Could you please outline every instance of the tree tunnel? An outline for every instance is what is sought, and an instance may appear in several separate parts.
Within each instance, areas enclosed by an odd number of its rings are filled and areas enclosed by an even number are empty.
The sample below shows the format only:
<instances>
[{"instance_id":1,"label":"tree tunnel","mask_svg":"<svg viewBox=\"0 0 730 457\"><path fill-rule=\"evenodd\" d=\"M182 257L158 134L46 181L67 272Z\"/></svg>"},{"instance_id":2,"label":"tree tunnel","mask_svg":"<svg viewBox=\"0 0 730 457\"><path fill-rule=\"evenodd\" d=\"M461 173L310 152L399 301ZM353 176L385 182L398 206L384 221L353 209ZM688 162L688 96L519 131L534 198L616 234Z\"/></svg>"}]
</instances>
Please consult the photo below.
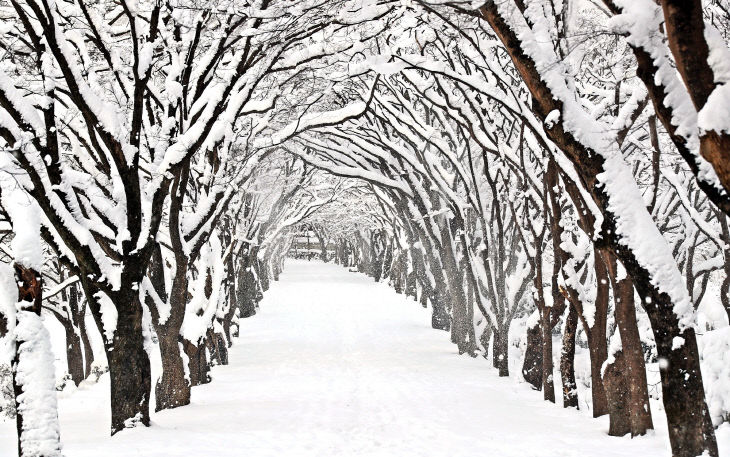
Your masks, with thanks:
<instances>
[{"instance_id":1,"label":"tree tunnel","mask_svg":"<svg viewBox=\"0 0 730 457\"><path fill-rule=\"evenodd\" d=\"M432 328L448 332L459 353L487 357L502 377L510 376L510 330L516 318L528 322L523 339L522 378L554 403L557 368L563 405L578 408L574 361L576 344L588 346L592 415L610 417L610 435L645 435L653 426L646 364L658 363L672 452L674 456L718 455L714 428L727 420L719 371L710 367L697 335L726 324L704 318L708 301L730 317L729 192L725 85L728 21L714 1L677 8L674 1L524 1L477 2L344 0L333 2L304 1L106 2L25 0L2 5L0 88L0 184L4 278L0 330L9 343L20 455L60 455L55 404L34 412L30 396L54 389L51 374L32 381L20 369L53 362L35 339L46 341L37 316L48 312L68 329L71 381L77 384L93 373L88 331L99 333L110 376L111 434L150 422L150 409L157 411L189 405L192 387L210 382L209 366L224 363L242 319L250 318L291 252L299 253L302 232L316 237L320 258L364 273L429 308ZM149 345L158 347L162 373L153 380ZM706 32L683 37L689 23ZM84 328L87 309L97 328ZM554 340L562 346L558 361L553 355ZM32 428L44 429L40 444Z\"/></svg>"}]
</instances>

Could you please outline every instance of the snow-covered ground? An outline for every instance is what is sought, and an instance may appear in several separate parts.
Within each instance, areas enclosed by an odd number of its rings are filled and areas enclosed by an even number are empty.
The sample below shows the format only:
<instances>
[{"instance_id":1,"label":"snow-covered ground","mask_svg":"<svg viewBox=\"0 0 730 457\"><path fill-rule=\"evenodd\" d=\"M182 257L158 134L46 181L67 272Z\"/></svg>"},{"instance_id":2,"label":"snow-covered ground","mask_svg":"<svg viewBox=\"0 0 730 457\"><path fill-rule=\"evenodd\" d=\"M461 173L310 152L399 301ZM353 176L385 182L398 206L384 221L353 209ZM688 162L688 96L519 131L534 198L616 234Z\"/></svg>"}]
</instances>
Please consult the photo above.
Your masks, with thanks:
<instances>
[{"instance_id":1,"label":"snow-covered ground","mask_svg":"<svg viewBox=\"0 0 730 457\"><path fill-rule=\"evenodd\" d=\"M199 457L254 456L498 456L502 457L561 456L670 456L664 418L656 416L657 433L636 439L607 437L608 419L591 419L586 411L567 410L541 401L541 394L510 378L501 380L485 360L458 356L446 333L430 329L428 312L412 301L394 293L389 287L335 265L290 260L280 282L273 283L261 304L260 314L243 322L241 337L232 348L230 366L213 368L213 383L193 389L192 405L153 415L153 427L130 430L109 438L108 378L60 399L61 433L66 457L99 456L184 456ZM0 456L15 456L14 423L0 423ZM730 426L718 429L721 455L730 455Z\"/></svg>"}]
</instances>

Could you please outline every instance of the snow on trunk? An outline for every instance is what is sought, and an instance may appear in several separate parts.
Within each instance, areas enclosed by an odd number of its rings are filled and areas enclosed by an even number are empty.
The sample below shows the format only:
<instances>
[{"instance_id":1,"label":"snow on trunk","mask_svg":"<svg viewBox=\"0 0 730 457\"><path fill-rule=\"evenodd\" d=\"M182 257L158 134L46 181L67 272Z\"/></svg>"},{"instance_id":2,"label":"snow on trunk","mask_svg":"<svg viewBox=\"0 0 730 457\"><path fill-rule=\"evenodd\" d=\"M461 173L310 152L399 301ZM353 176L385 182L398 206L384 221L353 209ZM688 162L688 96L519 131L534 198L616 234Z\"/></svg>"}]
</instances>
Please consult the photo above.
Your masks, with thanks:
<instances>
[{"instance_id":1,"label":"snow on trunk","mask_svg":"<svg viewBox=\"0 0 730 457\"><path fill-rule=\"evenodd\" d=\"M21 457L46 457L61 456L60 436L55 385L54 357L51 348L49 335L40 316L33 312L22 309L22 305L19 302L15 332L17 348L16 356L17 364L13 367L16 387L16 399L18 418L22 418L22 429L19 439L19 452Z\"/></svg>"},{"instance_id":2,"label":"snow on trunk","mask_svg":"<svg viewBox=\"0 0 730 457\"><path fill-rule=\"evenodd\" d=\"M5 189L2 202L12 221L14 237L11 244L15 263L14 272L8 267L6 275L14 275L17 286L2 287L3 311L8 321L9 348L12 356L13 378L17 414L16 418L18 434L18 453L20 457L52 457L61 455L60 434L55 385L54 355L51 350L50 337L40 316L42 287L40 271L43 259L40 236L40 214L37 206L25 193L16 188Z\"/></svg>"}]
</instances>

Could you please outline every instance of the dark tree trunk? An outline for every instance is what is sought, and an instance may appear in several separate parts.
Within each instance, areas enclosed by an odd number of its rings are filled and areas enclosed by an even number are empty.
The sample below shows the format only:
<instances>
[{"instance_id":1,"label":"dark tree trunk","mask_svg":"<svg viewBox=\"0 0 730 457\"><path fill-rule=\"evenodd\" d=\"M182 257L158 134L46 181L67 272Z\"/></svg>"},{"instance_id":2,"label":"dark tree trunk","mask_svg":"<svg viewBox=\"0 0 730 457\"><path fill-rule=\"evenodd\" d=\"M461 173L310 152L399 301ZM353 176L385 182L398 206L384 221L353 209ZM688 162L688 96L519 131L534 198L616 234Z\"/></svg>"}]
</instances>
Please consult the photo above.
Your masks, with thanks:
<instances>
[{"instance_id":1,"label":"dark tree trunk","mask_svg":"<svg viewBox=\"0 0 730 457\"><path fill-rule=\"evenodd\" d=\"M117 324L111 342L107 337L102 317L101 306L95 294L101 294L93 283L82 276L81 280L88 305L103 340L110 374L111 406L111 434L113 435L127 427L133 427L139 423L149 426L149 404L151 389L151 377L150 362L144 344L142 329L142 320L143 314L138 292L123 278L121 291L107 297L117 309Z\"/></svg>"},{"instance_id":2,"label":"dark tree trunk","mask_svg":"<svg viewBox=\"0 0 730 457\"><path fill-rule=\"evenodd\" d=\"M546 305L544 294L542 264L542 239L536 236L535 243L536 247L534 261L535 276L533 281L536 292L536 307L540 314L540 323L542 346L542 371L543 395L545 400L555 403L554 370L552 338L552 308Z\"/></svg>"},{"instance_id":3,"label":"dark tree trunk","mask_svg":"<svg viewBox=\"0 0 730 457\"><path fill-rule=\"evenodd\" d=\"M449 300L449 295L448 288L439 263L438 271L434 271L435 280L437 285L432 292L431 305L432 303L432 328L440 330L449 331L450 329Z\"/></svg>"},{"instance_id":4,"label":"dark tree trunk","mask_svg":"<svg viewBox=\"0 0 730 457\"><path fill-rule=\"evenodd\" d=\"M407 281L407 251L401 251L396 258L394 264L392 271L392 285L397 294L402 294L406 293Z\"/></svg>"},{"instance_id":5,"label":"dark tree trunk","mask_svg":"<svg viewBox=\"0 0 730 457\"><path fill-rule=\"evenodd\" d=\"M257 258L257 252L258 251L254 250L252 256L251 262L256 270L258 281L254 281L254 285L260 286L260 291L257 288L256 293L256 297L261 292L264 292L268 290L270 286L270 277L268 265L268 262L262 261Z\"/></svg>"},{"instance_id":6,"label":"dark tree trunk","mask_svg":"<svg viewBox=\"0 0 730 457\"><path fill-rule=\"evenodd\" d=\"M66 349L68 372L73 382L77 386L85 379L84 370L84 358L82 350L82 344L81 339L74 326L69 323L65 323L64 326L66 345Z\"/></svg>"},{"instance_id":7,"label":"dark tree trunk","mask_svg":"<svg viewBox=\"0 0 730 457\"><path fill-rule=\"evenodd\" d=\"M467 281L467 300L466 307L467 337L469 342L468 353L473 357L477 357L477 350L478 346L476 340L476 335L474 325L474 313L475 289L472 281Z\"/></svg>"},{"instance_id":8,"label":"dark tree trunk","mask_svg":"<svg viewBox=\"0 0 730 457\"><path fill-rule=\"evenodd\" d=\"M0 313L0 338L1 338L5 337L8 332L8 323L7 318L1 311Z\"/></svg>"},{"instance_id":9,"label":"dark tree trunk","mask_svg":"<svg viewBox=\"0 0 730 457\"><path fill-rule=\"evenodd\" d=\"M405 294L410 297L416 300L418 299L418 281L417 274L415 270L415 264L414 269L410 273L406 272L405 275Z\"/></svg>"},{"instance_id":10,"label":"dark tree trunk","mask_svg":"<svg viewBox=\"0 0 730 457\"><path fill-rule=\"evenodd\" d=\"M257 302L258 288L254 266L256 262L256 251L247 246L241 250L239 256L238 279L236 287L236 301L240 311L240 318L248 318L256 314L256 306Z\"/></svg>"},{"instance_id":11,"label":"dark tree trunk","mask_svg":"<svg viewBox=\"0 0 730 457\"><path fill-rule=\"evenodd\" d=\"M494 334L493 351L493 355L492 359L494 368L498 370L500 378L509 376L509 357L508 359L509 336L508 338L509 328L503 328L501 329L495 329Z\"/></svg>"},{"instance_id":12,"label":"dark tree trunk","mask_svg":"<svg viewBox=\"0 0 730 457\"><path fill-rule=\"evenodd\" d=\"M209 328L207 332L206 341L206 345L210 356L209 361L210 365L228 365L228 354L227 347L224 342L224 338L222 334L214 332L212 328Z\"/></svg>"},{"instance_id":13,"label":"dark tree trunk","mask_svg":"<svg viewBox=\"0 0 730 457\"><path fill-rule=\"evenodd\" d=\"M555 403L555 391L553 375L554 366L553 362L552 345L552 326L550 322L550 308L543 305L541 313L541 322L540 326L541 330L542 348L542 371L543 393L545 400Z\"/></svg>"},{"instance_id":14,"label":"dark tree trunk","mask_svg":"<svg viewBox=\"0 0 730 457\"><path fill-rule=\"evenodd\" d=\"M325 238L324 233L321 229L317 229L313 231L318 240L320 247L320 261L326 262L329 260L328 255L327 245L327 241Z\"/></svg>"},{"instance_id":15,"label":"dark tree trunk","mask_svg":"<svg viewBox=\"0 0 730 457\"><path fill-rule=\"evenodd\" d=\"M228 347L226 343L226 340L223 334L219 333L215 333L215 335L217 342L218 353L220 362L223 365L229 365L229 356Z\"/></svg>"},{"instance_id":16,"label":"dark tree trunk","mask_svg":"<svg viewBox=\"0 0 730 457\"><path fill-rule=\"evenodd\" d=\"M724 271L725 277L721 285L720 294L721 302L724 308L728 318L728 322L730 323L730 244L726 244L726 248L724 254L725 261L724 264ZM722 232L723 238L725 240L730 240L730 228L728 224L728 219L726 215L719 211L715 211L715 213L718 218Z\"/></svg>"},{"instance_id":17,"label":"dark tree trunk","mask_svg":"<svg viewBox=\"0 0 730 457\"><path fill-rule=\"evenodd\" d=\"M84 361L84 354L82 350L81 328L84 320L84 315L83 308L79 307L78 292L76 284L71 284L68 290L68 302L71 315L71 321L66 320L62 323L64 327L66 338L66 347L68 371L75 385L78 386L85 378L90 373L90 369L85 370ZM88 344L88 336L86 336L87 342L84 344ZM90 352L90 347L86 349Z\"/></svg>"},{"instance_id":18,"label":"dark tree trunk","mask_svg":"<svg viewBox=\"0 0 730 457\"><path fill-rule=\"evenodd\" d=\"M525 354L523 364L522 373L525 380L536 390L542 390L542 367L543 363L542 342L542 332L538 316L533 326L527 326L526 345Z\"/></svg>"},{"instance_id":19,"label":"dark tree trunk","mask_svg":"<svg viewBox=\"0 0 730 457\"><path fill-rule=\"evenodd\" d=\"M180 330L183 323L188 297L188 258L183 254L182 244L177 235L173 233L171 237L173 245L181 250L175 254L176 265L168 298L165 283L163 262L159 245L153 254L149 268L149 277L155 292L162 301L167 301L170 307L169 316L163 320L153 311L153 322L158 338L162 367L162 373L155 386L155 411L174 408L190 404L190 382L186 375L180 344ZM152 310L156 307L155 302L148 295L147 300L148 307ZM173 224L179 223L174 216Z\"/></svg>"},{"instance_id":20,"label":"dark tree trunk","mask_svg":"<svg viewBox=\"0 0 730 457\"><path fill-rule=\"evenodd\" d=\"M67 372L73 382L77 387L85 378L85 374L88 375L89 371L85 372L84 359L84 354L82 350L82 343L78 329L84 317L83 312L79 307L77 290L75 284L70 284L68 288L61 291L61 300L67 304L66 311L60 311L53 307L45 308L52 314L53 314L64 329L66 358L67 360ZM58 268L59 274L59 282L65 281L65 273L60 264Z\"/></svg>"},{"instance_id":21,"label":"dark tree trunk","mask_svg":"<svg viewBox=\"0 0 730 457\"><path fill-rule=\"evenodd\" d=\"M446 221L441 221L441 236L443 248L442 257L444 263L446 280L449 282L449 289L454 292L451 296L451 341L458 346L459 354L468 353L473 353L473 341L469 341L469 327L473 323L468 321L467 310L467 299L464 285L463 270L457 263L456 255L452 241L452 235Z\"/></svg>"},{"instance_id":22,"label":"dark tree trunk","mask_svg":"<svg viewBox=\"0 0 730 457\"><path fill-rule=\"evenodd\" d=\"M380 282L383 276L383 267L385 251L384 248L384 241L381 232L376 232L371 235L369 246L370 250L371 268L370 274L376 282Z\"/></svg>"},{"instance_id":23,"label":"dark tree trunk","mask_svg":"<svg viewBox=\"0 0 730 457\"><path fill-rule=\"evenodd\" d=\"M493 331L491 326L488 322L479 338L480 343L484 352L482 354L485 359L488 359L490 351L490 345Z\"/></svg>"},{"instance_id":24,"label":"dark tree trunk","mask_svg":"<svg viewBox=\"0 0 730 457\"><path fill-rule=\"evenodd\" d=\"M385 253L384 253L382 265L382 278L387 280L391 277L393 264L393 246L392 242L387 242L387 232L384 231L384 238L386 241Z\"/></svg>"},{"instance_id":25,"label":"dark tree trunk","mask_svg":"<svg viewBox=\"0 0 730 457\"><path fill-rule=\"evenodd\" d=\"M112 418L111 429L112 435L138 422L149 427L149 404L151 388L151 380L150 361L144 346L144 340L142 330L143 313L137 290L122 287L122 291L110 297L118 310L117 326L111 344L106 343L106 349L111 381L111 400Z\"/></svg>"},{"instance_id":26,"label":"dark tree trunk","mask_svg":"<svg viewBox=\"0 0 730 457\"><path fill-rule=\"evenodd\" d=\"M234 325L233 321L236 311L238 309L234 301L230 305L228 312L226 313L222 322L222 325L226 342L228 347L232 347L232 339L233 335L231 329Z\"/></svg>"},{"instance_id":27,"label":"dark tree trunk","mask_svg":"<svg viewBox=\"0 0 730 457\"><path fill-rule=\"evenodd\" d=\"M82 342L84 354L84 362L85 366L84 368L85 376L87 377L91 374L92 368L94 361L94 355L84 319L82 318L79 323L79 330Z\"/></svg>"},{"instance_id":28,"label":"dark tree trunk","mask_svg":"<svg viewBox=\"0 0 730 457\"><path fill-rule=\"evenodd\" d=\"M433 329L448 331L450 330L450 317L443 300L444 299L443 294L437 291L434 295L432 302L432 307L433 307L431 324Z\"/></svg>"},{"instance_id":29,"label":"dark tree trunk","mask_svg":"<svg viewBox=\"0 0 730 457\"><path fill-rule=\"evenodd\" d=\"M601 374L602 367L608 356L607 338L606 334L607 328L607 314L609 302L609 277L605 266L598 251L595 249L594 258L596 274L597 288L593 325L589 327L584 320L584 325L588 340L591 370L592 390L593 417L599 417L609 413L607 399Z\"/></svg>"},{"instance_id":30,"label":"dark tree trunk","mask_svg":"<svg viewBox=\"0 0 730 457\"><path fill-rule=\"evenodd\" d=\"M562 348L561 353L560 365L563 393L563 405L565 408L572 407L579 408L574 364L576 336L578 323L578 314L573 306L569 306L563 330Z\"/></svg>"},{"instance_id":31,"label":"dark tree trunk","mask_svg":"<svg viewBox=\"0 0 730 457\"><path fill-rule=\"evenodd\" d=\"M613 360L607 364L602 377L608 404L610 426L609 427L609 435L614 436L623 436L631 432L630 404L628 380L624 373L626 369L625 357L623 351L620 350L612 355Z\"/></svg>"},{"instance_id":32,"label":"dark tree trunk","mask_svg":"<svg viewBox=\"0 0 730 457\"><path fill-rule=\"evenodd\" d=\"M72 303L76 301L77 305L75 312L75 320L82 345L84 360L84 378L88 377L91 373L94 357L93 349L88 334L86 323L87 300L79 299L80 292L76 283L69 287L69 296Z\"/></svg>"},{"instance_id":33,"label":"dark tree trunk","mask_svg":"<svg viewBox=\"0 0 730 457\"><path fill-rule=\"evenodd\" d=\"M197 345L187 340L183 340L183 348L188 358L190 378L190 382L192 386L202 385L210 382L211 379L209 375L210 368L208 362L206 351L206 344L205 339L202 339L200 343Z\"/></svg>"},{"instance_id":34,"label":"dark tree trunk","mask_svg":"<svg viewBox=\"0 0 730 457\"><path fill-rule=\"evenodd\" d=\"M553 250L553 275L551 281L551 289L553 301L551 321L557 323L560 313L566 306L566 299L558 282L563 266L568 260L569 256L563 249L561 245L564 232L561 222L562 210L558 193L560 189L559 182L558 168L553 156L550 155L546 175L546 190L548 194L552 215L550 219L551 235ZM565 320L560 361L560 366L564 407L578 407L578 401L574 370L575 342L578 319L578 312L570 305ZM551 322L551 327L555 326Z\"/></svg>"},{"instance_id":35,"label":"dark tree trunk","mask_svg":"<svg viewBox=\"0 0 730 457\"><path fill-rule=\"evenodd\" d=\"M450 296L451 292L447 280L444 276L444 265L441 260L437 255L434 249L431 235L421 228L417 227L419 235L419 239L423 245L423 250L413 249L412 251L416 259L423 267L421 274L421 283L432 305L432 318L431 322L432 328L446 331L450 331L450 319L449 310ZM430 280L426 274L426 267L427 263L431 268L429 269L433 276L433 284L430 284Z\"/></svg>"},{"instance_id":36,"label":"dark tree trunk","mask_svg":"<svg viewBox=\"0 0 730 457\"><path fill-rule=\"evenodd\" d=\"M155 387L156 401L155 411L174 408L186 405L190 403L191 383L185 372L184 360L181 355L182 344L180 343L179 328L158 331L158 338L161 355L162 367L162 374Z\"/></svg>"},{"instance_id":37,"label":"dark tree trunk","mask_svg":"<svg viewBox=\"0 0 730 457\"><path fill-rule=\"evenodd\" d=\"M615 310L615 318L622 344L621 358L622 368L620 372L625 378L623 384L628 390L626 394L620 396L628 402L625 408L629 417L629 431L624 431L622 427L616 430L623 435L630 432L632 436L642 435L646 434L647 430L653 429L653 424L650 409L645 365L639 332L636 320L633 283L629 277L618 279L617 263L615 258L606 252L609 257L607 263L611 275L614 292ZM609 403L613 401L608 394Z\"/></svg>"},{"instance_id":38,"label":"dark tree trunk","mask_svg":"<svg viewBox=\"0 0 730 457\"><path fill-rule=\"evenodd\" d=\"M228 346L232 346L232 341L231 326L238 307L238 303L236 289L235 261L233 252L229 252L228 256L225 261L226 265L226 295L228 302L228 309L223 319L222 325ZM230 229L230 221L226 220L225 242L228 244L234 243Z\"/></svg>"}]
</instances>

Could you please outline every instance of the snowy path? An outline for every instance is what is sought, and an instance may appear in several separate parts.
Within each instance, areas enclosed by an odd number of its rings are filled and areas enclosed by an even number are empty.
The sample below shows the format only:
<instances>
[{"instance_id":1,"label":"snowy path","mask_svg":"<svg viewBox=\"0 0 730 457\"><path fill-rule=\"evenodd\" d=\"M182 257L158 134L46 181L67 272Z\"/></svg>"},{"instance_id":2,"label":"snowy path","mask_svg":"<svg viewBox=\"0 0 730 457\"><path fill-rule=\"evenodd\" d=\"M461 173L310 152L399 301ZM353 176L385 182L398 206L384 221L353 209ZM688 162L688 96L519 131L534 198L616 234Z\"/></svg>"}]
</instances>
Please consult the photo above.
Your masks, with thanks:
<instances>
[{"instance_id":1,"label":"snowy path","mask_svg":"<svg viewBox=\"0 0 730 457\"><path fill-rule=\"evenodd\" d=\"M428 313L416 303L394 293L389 287L334 265L289 261L284 275L265 296L259 315L243 323L242 336L231 351L231 366L214 368L212 384L194 388L192 405L153 415L153 428L129 430L113 438L108 438L107 385L101 383L61 400L62 437L67 457L97 456L217 456L449 456L549 457L562 456L669 456L666 434L662 428L653 436L636 439L606 437L607 421L590 419L585 412L566 411L541 401L541 395L510 379L499 379L484 360L457 356L447 334L430 329ZM0 424L0 456L14 455L14 430L9 422Z\"/></svg>"}]
</instances>

